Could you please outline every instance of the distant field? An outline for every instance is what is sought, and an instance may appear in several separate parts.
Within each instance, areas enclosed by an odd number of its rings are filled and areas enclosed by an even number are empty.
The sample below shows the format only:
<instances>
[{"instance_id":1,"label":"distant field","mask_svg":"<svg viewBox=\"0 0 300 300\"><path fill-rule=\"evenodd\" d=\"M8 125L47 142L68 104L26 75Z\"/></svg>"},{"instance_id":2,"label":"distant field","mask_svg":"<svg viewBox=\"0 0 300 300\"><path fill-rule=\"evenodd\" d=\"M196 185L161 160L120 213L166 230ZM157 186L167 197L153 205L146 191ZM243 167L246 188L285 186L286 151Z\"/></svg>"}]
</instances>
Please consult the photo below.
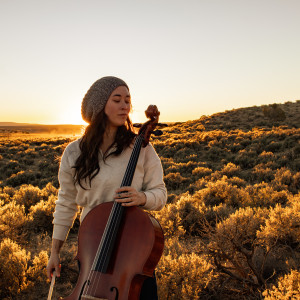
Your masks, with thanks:
<instances>
[{"instance_id":1,"label":"distant field","mask_svg":"<svg viewBox=\"0 0 300 300\"><path fill-rule=\"evenodd\" d=\"M72 135L76 136L82 133L84 129L84 125L48 125L30 124L26 124L10 123L0 122L0 136L11 136L16 134L24 136L29 135L36 135L41 134L44 136L47 134L56 135L54 136L63 135Z\"/></svg>"}]
</instances>

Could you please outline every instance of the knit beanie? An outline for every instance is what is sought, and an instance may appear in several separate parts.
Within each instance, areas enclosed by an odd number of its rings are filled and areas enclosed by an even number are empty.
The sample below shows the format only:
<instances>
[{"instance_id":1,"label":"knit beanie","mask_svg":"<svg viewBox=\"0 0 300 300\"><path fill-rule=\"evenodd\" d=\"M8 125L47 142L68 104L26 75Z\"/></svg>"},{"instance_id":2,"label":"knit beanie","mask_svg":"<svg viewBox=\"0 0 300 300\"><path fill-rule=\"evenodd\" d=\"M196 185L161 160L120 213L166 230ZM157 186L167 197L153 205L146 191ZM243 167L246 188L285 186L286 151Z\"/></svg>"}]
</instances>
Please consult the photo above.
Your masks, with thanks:
<instances>
[{"instance_id":1,"label":"knit beanie","mask_svg":"<svg viewBox=\"0 0 300 300\"><path fill-rule=\"evenodd\" d=\"M82 102L81 108L81 112L83 120L89 123L93 122L98 114L105 106L110 96L115 89L120 86L125 86L129 89L127 85L123 80L116 77L111 76L107 76L99 79L91 86L85 95Z\"/></svg>"}]
</instances>

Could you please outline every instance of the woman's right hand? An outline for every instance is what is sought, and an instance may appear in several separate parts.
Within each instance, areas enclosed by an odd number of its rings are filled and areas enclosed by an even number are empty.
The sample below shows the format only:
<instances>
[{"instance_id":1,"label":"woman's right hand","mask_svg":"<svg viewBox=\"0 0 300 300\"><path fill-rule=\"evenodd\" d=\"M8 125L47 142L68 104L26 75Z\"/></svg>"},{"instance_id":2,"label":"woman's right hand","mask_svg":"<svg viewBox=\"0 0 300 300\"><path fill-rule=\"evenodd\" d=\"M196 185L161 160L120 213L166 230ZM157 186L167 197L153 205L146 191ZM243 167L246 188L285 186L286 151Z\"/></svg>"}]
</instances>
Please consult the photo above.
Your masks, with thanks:
<instances>
[{"instance_id":1,"label":"woman's right hand","mask_svg":"<svg viewBox=\"0 0 300 300\"><path fill-rule=\"evenodd\" d=\"M48 263L47 268L46 266L47 276L50 281L51 281L53 274L54 269L57 277L60 277L60 271L61 267L60 262L60 258L58 253L51 253Z\"/></svg>"}]
</instances>

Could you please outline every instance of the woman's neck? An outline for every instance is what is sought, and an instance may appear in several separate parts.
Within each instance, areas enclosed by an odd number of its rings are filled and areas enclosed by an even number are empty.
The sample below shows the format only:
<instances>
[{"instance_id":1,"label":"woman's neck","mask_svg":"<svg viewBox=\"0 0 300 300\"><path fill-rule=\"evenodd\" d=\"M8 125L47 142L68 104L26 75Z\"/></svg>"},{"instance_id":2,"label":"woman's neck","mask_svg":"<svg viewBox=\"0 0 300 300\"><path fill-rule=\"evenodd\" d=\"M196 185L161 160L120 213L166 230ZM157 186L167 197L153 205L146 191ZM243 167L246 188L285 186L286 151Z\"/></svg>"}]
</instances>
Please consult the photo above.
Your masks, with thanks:
<instances>
[{"instance_id":1,"label":"woman's neck","mask_svg":"<svg viewBox=\"0 0 300 300\"><path fill-rule=\"evenodd\" d=\"M117 127L107 127L104 133L103 137L103 141L100 147L103 153L105 153L112 144L114 143L116 134L117 132Z\"/></svg>"}]
</instances>

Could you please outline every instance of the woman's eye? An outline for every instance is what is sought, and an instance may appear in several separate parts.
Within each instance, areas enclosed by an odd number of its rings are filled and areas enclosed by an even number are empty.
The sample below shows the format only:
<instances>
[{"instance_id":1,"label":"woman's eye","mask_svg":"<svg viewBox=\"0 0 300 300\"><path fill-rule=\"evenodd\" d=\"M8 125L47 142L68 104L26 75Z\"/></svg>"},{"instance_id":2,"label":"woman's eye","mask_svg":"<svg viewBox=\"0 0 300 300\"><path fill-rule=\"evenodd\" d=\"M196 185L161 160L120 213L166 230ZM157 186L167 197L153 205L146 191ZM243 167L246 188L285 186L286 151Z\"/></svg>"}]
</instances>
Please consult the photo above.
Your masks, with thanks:
<instances>
[{"instance_id":1,"label":"woman's eye","mask_svg":"<svg viewBox=\"0 0 300 300\"><path fill-rule=\"evenodd\" d=\"M121 101L119 100L114 100L114 102L119 103Z\"/></svg>"}]
</instances>

